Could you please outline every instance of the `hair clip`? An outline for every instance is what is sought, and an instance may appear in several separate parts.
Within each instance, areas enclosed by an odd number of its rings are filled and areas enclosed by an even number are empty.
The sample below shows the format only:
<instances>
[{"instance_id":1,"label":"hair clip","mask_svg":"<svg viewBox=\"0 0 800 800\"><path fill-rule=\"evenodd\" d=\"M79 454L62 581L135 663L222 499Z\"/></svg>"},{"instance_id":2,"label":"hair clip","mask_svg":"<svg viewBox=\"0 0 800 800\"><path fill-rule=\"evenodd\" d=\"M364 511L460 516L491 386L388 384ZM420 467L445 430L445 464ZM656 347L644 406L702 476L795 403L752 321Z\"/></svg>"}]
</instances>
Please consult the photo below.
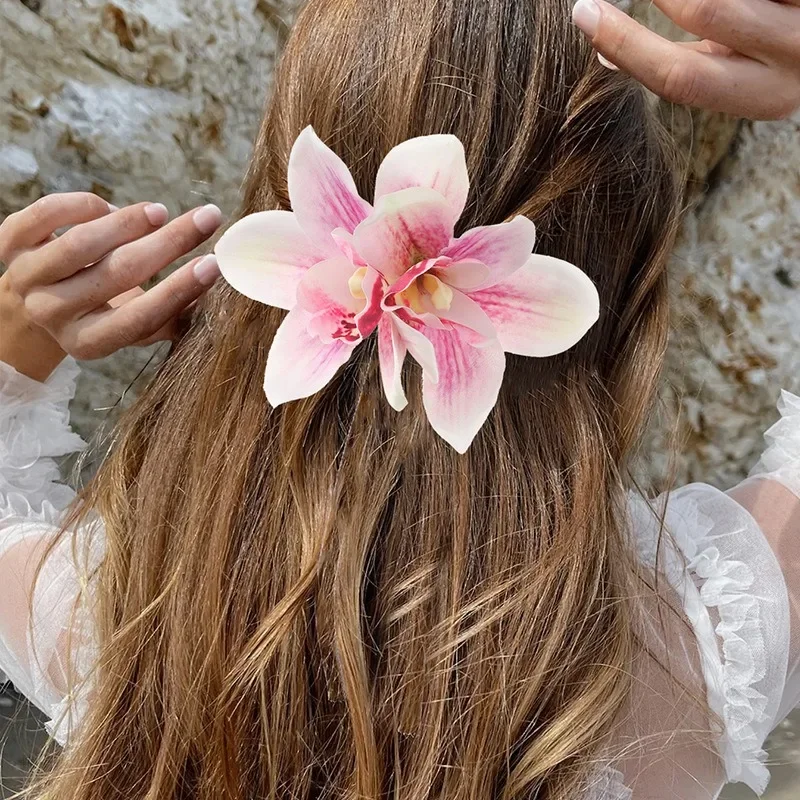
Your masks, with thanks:
<instances>
[{"instance_id":1,"label":"hair clip","mask_svg":"<svg viewBox=\"0 0 800 800\"><path fill-rule=\"evenodd\" d=\"M578 267L561 260L532 253L536 235L534 223L522 215L502 224L475 228L454 239L454 229L468 199L469 179L463 145L455 135L434 135L410 139L391 150L377 172L373 205L360 197L348 167L308 126L295 141L288 164L288 188L293 211L273 210L244 216L223 235L215 249L223 276L234 289L259 302L289 311L273 338L267 361L263 388L272 406L313 395L327 384L365 338L377 331L381 381L389 404L399 412L408 404L401 379L404 360L409 353L422 369L424 407L432 428L460 453L465 452L495 406L505 371L505 352L532 357L548 357L573 347L599 318L599 298L593 282Z\"/></svg>"}]
</instances>

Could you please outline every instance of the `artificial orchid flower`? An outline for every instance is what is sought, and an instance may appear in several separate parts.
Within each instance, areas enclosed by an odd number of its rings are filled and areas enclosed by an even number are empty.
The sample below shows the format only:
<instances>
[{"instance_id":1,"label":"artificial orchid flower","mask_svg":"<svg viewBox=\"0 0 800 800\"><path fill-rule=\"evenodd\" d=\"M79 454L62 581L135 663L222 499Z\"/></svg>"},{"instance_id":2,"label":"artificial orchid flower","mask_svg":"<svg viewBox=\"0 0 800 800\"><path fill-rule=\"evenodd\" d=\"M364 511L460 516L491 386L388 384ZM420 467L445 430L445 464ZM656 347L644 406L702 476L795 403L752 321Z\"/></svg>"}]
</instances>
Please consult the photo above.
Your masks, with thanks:
<instances>
[{"instance_id":1,"label":"artificial orchid flower","mask_svg":"<svg viewBox=\"0 0 800 800\"><path fill-rule=\"evenodd\" d=\"M533 254L536 226L523 215L503 224L475 228L454 239L454 229L467 201L469 182L463 145L454 135L434 135L411 139L394 148L383 161L376 178L374 206L359 196L354 180L344 162L307 127L296 140L288 164L288 188L293 211L257 212L238 221L221 238L215 250L223 276L237 291L257 301L289 311L274 338L267 360L264 389L272 406L309 396L325 386L363 340L377 330L380 368L387 401L399 412L407 403L401 377L407 353L422 366L424 409L433 428L459 452L465 452L496 403L504 373L506 352L535 357L551 356L572 347L599 318L598 294L592 281L576 266L554 258Z\"/></svg>"}]
</instances>

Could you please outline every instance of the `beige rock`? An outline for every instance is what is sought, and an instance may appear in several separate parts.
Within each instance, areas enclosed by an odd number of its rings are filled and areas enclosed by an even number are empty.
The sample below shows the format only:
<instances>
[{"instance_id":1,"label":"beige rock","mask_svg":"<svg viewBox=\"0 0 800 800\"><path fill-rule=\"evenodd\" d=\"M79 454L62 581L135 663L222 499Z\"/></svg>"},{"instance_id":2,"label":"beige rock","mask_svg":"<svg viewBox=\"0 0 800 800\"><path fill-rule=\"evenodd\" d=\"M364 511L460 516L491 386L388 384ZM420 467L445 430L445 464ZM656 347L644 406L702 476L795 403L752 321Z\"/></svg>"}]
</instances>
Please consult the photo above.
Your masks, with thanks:
<instances>
[{"instance_id":1,"label":"beige rock","mask_svg":"<svg viewBox=\"0 0 800 800\"><path fill-rule=\"evenodd\" d=\"M164 202L174 213L205 201L214 201L230 212L237 202L239 186L273 68L278 41L286 29L282 17L292 5L272 5L264 0L113 0L27 0L5 0L0 6L0 141L30 150L40 165L29 194L75 189L92 190L119 204L148 198ZM0 184L0 213L7 213L20 205L19 191L2 180Z\"/></svg>"}]
</instances>

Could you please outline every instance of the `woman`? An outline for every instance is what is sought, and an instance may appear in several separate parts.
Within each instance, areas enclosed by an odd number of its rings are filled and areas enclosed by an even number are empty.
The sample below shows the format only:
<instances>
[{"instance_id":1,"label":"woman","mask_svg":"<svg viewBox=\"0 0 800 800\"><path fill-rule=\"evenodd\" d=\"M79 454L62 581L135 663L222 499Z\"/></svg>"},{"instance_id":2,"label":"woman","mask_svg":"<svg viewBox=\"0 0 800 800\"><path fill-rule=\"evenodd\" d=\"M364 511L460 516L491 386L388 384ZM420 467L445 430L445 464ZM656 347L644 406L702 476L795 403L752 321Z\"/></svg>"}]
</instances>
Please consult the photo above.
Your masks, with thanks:
<instances>
[{"instance_id":1,"label":"woman","mask_svg":"<svg viewBox=\"0 0 800 800\"><path fill-rule=\"evenodd\" d=\"M800 426L789 414L756 479L727 495L697 484L650 505L626 492L625 470L652 405L667 334L666 260L674 235L680 198L667 147L639 87L599 65L560 1L534 5L504 0L317 0L306 7L288 45L245 188L244 215L291 207L286 178L292 146L307 124L349 165L360 197L372 197L378 167L391 148L414 137L447 132L463 142L472 186L456 234L523 216L537 224L537 252L575 264L591 278L600 300L600 320L573 348L548 358L509 357L496 404L463 456L429 427L415 367L405 372L409 406L399 415L385 401L375 335L364 340L323 390L271 409L261 388L267 353L284 316L220 284L205 296L163 368L116 432L114 447L95 479L72 506L48 458L77 448L63 416L75 367L67 360L41 385L64 354L95 358L130 343L175 335L175 315L199 298L219 274L213 257L188 265L145 294L135 286L209 235L220 221L216 208L201 209L167 226L164 208L146 204L115 211L91 196L49 198L3 224L0 251L11 269L2 280L10 336L4 338L5 511L0 529L2 669L49 714L64 750L38 788L45 797L359 797L714 798L726 781L743 780L760 792L768 779L761 747L767 734L798 700L798 573L790 569L797 536L798 463L789 450Z\"/></svg>"}]
</instances>

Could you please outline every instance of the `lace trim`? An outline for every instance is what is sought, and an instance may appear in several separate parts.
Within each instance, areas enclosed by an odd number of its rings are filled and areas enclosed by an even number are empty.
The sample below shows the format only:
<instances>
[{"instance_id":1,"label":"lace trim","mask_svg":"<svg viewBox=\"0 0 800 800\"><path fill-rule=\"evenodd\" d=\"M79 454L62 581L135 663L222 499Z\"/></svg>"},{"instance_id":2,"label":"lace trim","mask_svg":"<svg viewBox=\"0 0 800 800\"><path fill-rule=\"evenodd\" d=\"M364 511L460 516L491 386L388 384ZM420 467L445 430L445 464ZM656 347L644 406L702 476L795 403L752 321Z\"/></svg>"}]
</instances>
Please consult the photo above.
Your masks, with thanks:
<instances>
[{"instance_id":1,"label":"lace trim","mask_svg":"<svg viewBox=\"0 0 800 800\"><path fill-rule=\"evenodd\" d=\"M665 537L658 563L666 578L682 599L685 612L695 631L711 708L722 720L725 730L717 745L730 782L744 782L759 794L765 790L770 778L763 743L756 724L763 720L769 699L754 687L766 674L766 655L758 602L751 592L756 577L746 563L725 556L715 544L714 521L702 511L697 500L683 495L679 504L673 499L667 503L664 522L675 546ZM655 502L656 508L631 492L629 503L641 560L652 569L656 564L659 510L663 510L663 496ZM709 611L716 610L719 620L714 627Z\"/></svg>"},{"instance_id":2,"label":"lace trim","mask_svg":"<svg viewBox=\"0 0 800 800\"><path fill-rule=\"evenodd\" d=\"M782 483L800 498L800 398L790 392L782 390L777 406L781 418L764 433L764 438L768 446L750 472L749 478L767 474Z\"/></svg>"}]
</instances>

